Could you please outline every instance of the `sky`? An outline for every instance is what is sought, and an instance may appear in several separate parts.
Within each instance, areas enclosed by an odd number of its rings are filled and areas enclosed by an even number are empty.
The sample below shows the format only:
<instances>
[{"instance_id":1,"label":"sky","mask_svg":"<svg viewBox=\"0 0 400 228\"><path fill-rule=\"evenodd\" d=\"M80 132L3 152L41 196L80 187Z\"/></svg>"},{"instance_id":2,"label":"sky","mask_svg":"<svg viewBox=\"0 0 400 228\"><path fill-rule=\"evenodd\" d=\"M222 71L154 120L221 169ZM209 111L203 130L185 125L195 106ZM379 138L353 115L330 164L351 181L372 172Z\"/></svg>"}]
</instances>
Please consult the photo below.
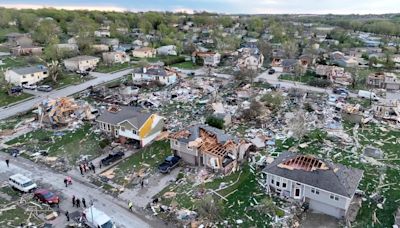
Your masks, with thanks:
<instances>
[{"instance_id":1,"label":"sky","mask_svg":"<svg viewBox=\"0 0 400 228\"><path fill-rule=\"evenodd\" d=\"M66 1L54 0L0 0L0 6L12 8L33 8L50 7L68 9L83 9L96 10L119 11L165 11L193 13L195 11L205 11L232 14L282 14L286 13L295 14L371 14L400 13L400 5L399 0L106 0L70 0Z\"/></svg>"}]
</instances>

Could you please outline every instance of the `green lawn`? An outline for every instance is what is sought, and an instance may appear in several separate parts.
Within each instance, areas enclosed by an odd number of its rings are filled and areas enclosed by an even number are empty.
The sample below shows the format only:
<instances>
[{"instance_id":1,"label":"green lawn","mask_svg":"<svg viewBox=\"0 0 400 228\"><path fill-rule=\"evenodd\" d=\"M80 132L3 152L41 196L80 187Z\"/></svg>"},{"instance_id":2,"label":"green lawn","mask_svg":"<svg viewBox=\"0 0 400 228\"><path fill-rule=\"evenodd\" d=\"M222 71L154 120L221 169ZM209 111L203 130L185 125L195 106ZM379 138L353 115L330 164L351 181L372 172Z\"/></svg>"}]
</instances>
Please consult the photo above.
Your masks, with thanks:
<instances>
[{"instance_id":1,"label":"green lawn","mask_svg":"<svg viewBox=\"0 0 400 228\"><path fill-rule=\"evenodd\" d=\"M284 80L294 81L298 82L307 83L315 79L315 76L312 74L308 72L305 75L301 76L296 76L292 74L283 74L279 76L279 79Z\"/></svg>"},{"instance_id":2,"label":"green lawn","mask_svg":"<svg viewBox=\"0 0 400 228\"><path fill-rule=\"evenodd\" d=\"M93 78L89 76L87 76L81 77L83 76L73 73L67 72L63 72L63 74L57 80L57 82L54 82L51 78L47 78L40 83L41 84L50 85L55 89L56 89L72 85L77 85L89 80Z\"/></svg>"},{"instance_id":3,"label":"green lawn","mask_svg":"<svg viewBox=\"0 0 400 228\"><path fill-rule=\"evenodd\" d=\"M157 168L157 164L161 163L165 158L167 156L172 154L170 147L169 141L156 141L151 144L145 147L125 160L118 164L115 170L115 177L112 181L116 183L122 185L126 184L124 178L128 175L138 171L144 168L148 168L153 170Z\"/></svg>"},{"instance_id":4,"label":"green lawn","mask_svg":"<svg viewBox=\"0 0 400 228\"><path fill-rule=\"evenodd\" d=\"M352 227L391 227L394 219L393 214L399 205L400 199L400 161L398 141L400 137L400 131L382 128L372 124L370 124L362 128L358 129L358 136L361 147L355 153L351 153L352 145L347 146L340 143L340 139L337 143L332 141L333 147L325 151L326 145L324 139L330 141L326 135L321 131L315 130L310 133L307 139L300 142L311 142L307 148L298 148L300 153L319 155L319 157L331 159L335 162L339 163L352 167L364 170L364 176L358 188L366 193L366 201L362 201L362 206ZM381 149L385 155L384 159L379 161L384 164L384 168L370 163L361 163L360 158L362 151L368 144ZM277 140L277 151L284 151L298 143L292 139L289 139L284 142ZM369 198L374 192L379 192L386 200L383 205L383 209L379 209L376 202ZM343 123L345 130L349 135L353 135L352 131L353 125L349 123ZM380 223L373 224L371 219L375 211L376 215ZM377 186L389 184L390 185L381 189ZM381 177L385 177L381 184L378 183Z\"/></svg>"},{"instance_id":5,"label":"green lawn","mask_svg":"<svg viewBox=\"0 0 400 228\"><path fill-rule=\"evenodd\" d=\"M109 65L101 64L100 64L97 66L95 71L97 72L106 73L122 70L127 68L132 67L132 64L127 62L126 63L120 64L114 64L110 66Z\"/></svg>"},{"instance_id":6,"label":"green lawn","mask_svg":"<svg viewBox=\"0 0 400 228\"><path fill-rule=\"evenodd\" d=\"M6 65L2 65L1 64L0 69L2 68L4 69L9 68L24 67L29 65L26 59L27 58L21 57L8 57L3 60L3 63Z\"/></svg>"},{"instance_id":7,"label":"green lawn","mask_svg":"<svg viewBox=\"0 0 400 228\"><path fill-rule=\"evenodd\" d=\"M22 144L29 150L48 150L50 156L57 156L66 158L69 161L73 163L79 159L81 155L90 155L90 159L94 158L102 154L99 144L101 140L100 136L94 133L90 124L86 124L81 127L73 131L59 131L56 133L62 135L56 135L55 132L43 129L39 129L26 134L10 141L6 142L7 145Z\"/></svg>"},{"instance_id":8,"label":"green lawn","mask_svg":"<svg viewBox=\"0 0 400 228\"><path fill-rule=\"evenodd\" d=\"M236 220L240 219L244 222L241 227L263 227L267 226L271 220L268 216L254 209L253 206L261 202L262 199L266 198L265 192L256 180L256 174L252 172L248 165L244 165L241 171L238 171L228 176L217 178L204 184L195 184L194 178L189 175L186 176L186 182L178 185L174 183L167 187L158 194L163 204L170 205L177 205L178 208L184 208L192 210L196 210L196 204L205 196L196 194L204 189L209 189L217 190L222 182L232 186L216 192L225 197L228 201L223 200L209 191L206 195L214 195L216 199L221 199L223 209L220 213L221 220L227 220L229 224L236 224ZM169 199L162 197L167 192L175 192L176 196Z\"/></svg>"},{"instance_id":9,"label":"green lawn","mask_svg":"<svg viewBox=\"0 0 400 228\"><path fill-rule=\"evenodd\" d=\"M194 62L182 62L184 63L179 63L171 65L171 67L176 67L181 69L194 70L199 68L201 67L195 64L192 63Z\"/></svg>"},{"instance_id":10,"label":"green lawn","mask_svg":"<svg viewBox=\"0 0 400 228\"><path fill-rule=\"evenodd\" d=\"M25 93L22 93L18 95L8 95L8 93L6 89L0 88L0 107L3 106L9 105L16 102L26 99L33 96L33 95Z\"/></svg>"},{"instance_id":11,"label":"green lawn","mask_svg":"<svg viewBox=\"0 0 400 228\"><path fill-rule=\"evenodd\" d=\"M0 213L0 227L16 227L20 225L21 223L25 223L26 225L27 220L29 217L30 212L25 211L24 209L20 207L15 207L17 208L5 211L4 211ZM7 205L11 202L15 202L15 200L19 200L21 194L7 186L5 187L0 188L0 192L4 193L12 197L12 201L9 201L0 197L0 209L9 207ZM29 222L38 225L42 224L43 222L32 216Z\"/></svg>"}]
</instances>

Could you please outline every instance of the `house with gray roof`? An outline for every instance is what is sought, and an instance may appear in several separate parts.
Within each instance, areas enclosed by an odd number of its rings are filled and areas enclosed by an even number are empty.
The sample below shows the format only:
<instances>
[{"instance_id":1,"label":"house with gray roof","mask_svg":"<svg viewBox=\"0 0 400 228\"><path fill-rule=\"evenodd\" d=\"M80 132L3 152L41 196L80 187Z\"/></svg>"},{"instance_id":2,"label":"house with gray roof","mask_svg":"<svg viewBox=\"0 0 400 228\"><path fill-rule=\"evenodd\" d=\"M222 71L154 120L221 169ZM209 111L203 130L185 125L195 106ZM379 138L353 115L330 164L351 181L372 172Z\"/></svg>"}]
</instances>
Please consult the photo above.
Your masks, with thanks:
<instances>
[{"instance_id":1,"label":"house with gray roof","mask_svg":"<svg viewBox=\"0 0 400 228\"><path fill-rule=\"evenodd\" d=\"M161 66L155 65L151 65L153 66L143 67L136 70L132 74L132 79L135 81L157 81L164 85L169 85L174 84L177 80L177 72L169 68Z\"/></svg>"},{"instance_id":2,"label":"house with gray roof","mask_svg":"<svg viewBox=\"0 0 400 228\"><path fill-rule=\"evenodd\" d=\"M42 65L34 65L36 66L31 66L18 68L14 68L6 71L5 74L5 80L10 83L14 85L33 85L42 80L48 77L48 68Z\"/></svg>"},{"instance_id":3,"label":"house with gray roof","mask_svg":"<svg viewBox=\"0 0 400 228\"><path fill-rule=\"evenodd\" d=\"M262 173L266 173L265 185L268 192L272 192L282 197L291 198L299 201L308 203L310 208L316 211L321 212L339 218L346 217L349 206L352 201L359 184L363 176L363 171L355 168L351 168L340 164L336 164L310 155L305 155L289 152L284 152L270 164L266 166Z\"/></svg>"},{"instance_id":4,"label":"house with gray roof","mask_svg":"<svg viewBox=\"0 0 400 228\"><path fill-rule=\"evenodd\" d=\"M214 171L220 172L225 174L230 172L237 164L237 162L244 159L246 152L250 145L226 133L222 130L203 124L199 124L190 126L183 130L170 134L170 146L175 155L180 156L182 160L191 165L202 166L212 169Z\"/></svg>"},{"instance_id":5,"label":"house with gray roof","mask_svg":"<svg viewBox=\"0 0 400 228\"><path fill-rule=\"evenodd\" d=\"M163 129L164 125L164 118L155 114L149 113L141 109L135 107L127 106L111 106L101 114L96 120L99 126L100 130L114 137L119 139L121 143L138 143L142 146L146 145L152 141L160 134Z\"/></svg>"}]
</instances>

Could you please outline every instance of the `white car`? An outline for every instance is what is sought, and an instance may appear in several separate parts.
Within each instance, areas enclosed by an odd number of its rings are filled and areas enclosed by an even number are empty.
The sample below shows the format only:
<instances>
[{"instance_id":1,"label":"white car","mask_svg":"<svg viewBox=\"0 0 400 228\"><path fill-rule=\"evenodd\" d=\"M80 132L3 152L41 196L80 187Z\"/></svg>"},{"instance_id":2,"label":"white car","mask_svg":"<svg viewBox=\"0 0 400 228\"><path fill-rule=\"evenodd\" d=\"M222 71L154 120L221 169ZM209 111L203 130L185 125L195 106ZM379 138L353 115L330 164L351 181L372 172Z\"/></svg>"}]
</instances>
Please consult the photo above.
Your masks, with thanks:
<instances>
[{"instance_id":1,"label":"white car","mask_svg":"<svg viewBox=\"0 0 400 228\"><path fill-rule=\"evenodd\" d=\"M31 85L25 84L21 86L25 89L34 90L37 88L37 85Z\"/></svg>"}]
</instances>

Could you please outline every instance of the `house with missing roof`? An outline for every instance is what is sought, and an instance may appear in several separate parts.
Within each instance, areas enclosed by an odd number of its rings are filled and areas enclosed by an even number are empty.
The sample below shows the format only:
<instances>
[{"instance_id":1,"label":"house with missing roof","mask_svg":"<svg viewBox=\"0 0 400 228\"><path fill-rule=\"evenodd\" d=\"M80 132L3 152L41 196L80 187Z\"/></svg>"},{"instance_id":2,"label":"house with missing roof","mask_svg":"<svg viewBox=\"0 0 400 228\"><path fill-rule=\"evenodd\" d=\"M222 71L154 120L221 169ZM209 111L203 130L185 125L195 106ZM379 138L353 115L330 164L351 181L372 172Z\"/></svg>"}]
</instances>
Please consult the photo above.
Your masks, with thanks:
<instances>
[{"instance_id":1,"label":"house with missing roof","mask_svg":"<svg viewBox=\"0 0 400 228\"><path fill-rule=\"evenodd\" d=\"M48 68L42 65L35 65L37 66L32 66L26 67L16 68L8 70L5 73L5 80L10 83L14 85L32 85L48 77Z\"/></svg>"},{"instance_id":2,"label":"house with missing roof","mask_svg":"<svg viewBox=\"0 0 400 228\"><path fill-rule=\"evenodd\" d=\"M177 73L174 71L168 68L162 66L158 66L154 65L155 66L145 67L136 70L132 75L132 79L135 81L155 81L159 82L164 85L169 85L174 84L177 80Z\"/></svg>"},{"instance_id":3,"label":"house with missing roof","mask_svg":"<svg viewBox=\"0 0 400 228\"><path fill-rule=\"evenodd\" d=\"M340 164L335 164L329 161L323 160L310 155L305 155L289 152L284 152L270 164L266 166L262 173L266 173L265 186L268 192L274 193L280 196L297 200L301 202L305 202L309 204L310 209L339 218L347 217L348 209L352 201L359 184L363 176L363 171L355 168L351 168Z\"/></svg>"},{"instance_id":4,"label":"house with missing roof","mask_svg":"<svg viewBox=\"0 0 400 228\"><path fill-rule=\"evenodd\" d=\"M238 161L243 160L250 145L250 144L243 142L219 129L206 125L202 125L194 125L170 135L170 145L175 155L180 156L182 160L191 165L202 166L212 169L212 170L226 174L233 170L236 166Z\"/></svg>"},{"instance_id":5,"label":"house with missing roof","mask_svg":"<svg viewBox=\"0 0 400 228\"><path fill-rule=\"evenodd\" d=\"M164 125L164 118L155 114L149 113L145 111L135 107L127 106L111 106L101 114L96 120L100 129L100 130L113 137L119 139L121 143L129 143L138 144L143 147L151 142L160 134L163 129Z\"/></svg>"}]
</instances>

